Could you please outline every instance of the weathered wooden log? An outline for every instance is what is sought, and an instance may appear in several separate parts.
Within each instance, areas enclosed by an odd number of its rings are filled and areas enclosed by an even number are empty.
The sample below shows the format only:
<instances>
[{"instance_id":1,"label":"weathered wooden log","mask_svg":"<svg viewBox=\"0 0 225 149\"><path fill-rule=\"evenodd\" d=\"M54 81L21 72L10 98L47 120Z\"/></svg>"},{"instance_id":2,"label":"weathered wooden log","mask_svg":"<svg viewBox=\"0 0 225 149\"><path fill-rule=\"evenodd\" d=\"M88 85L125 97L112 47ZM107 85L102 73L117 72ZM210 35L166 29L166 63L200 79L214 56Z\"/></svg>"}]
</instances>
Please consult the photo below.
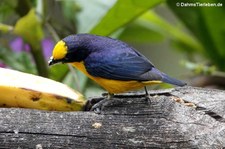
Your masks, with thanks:
<instances>
[{"instance_id":1,"label":"weathered wooden log","mask_svg":"<svg viewBox=\"0 0 225 149\"><path fill-rule=\"evenodd\" d=\"M41 149L50 148L114 148L205 148L221 148L225 147L225 92L220 90L186 87L173 89L150 91L151 96L150 99L151 103L146 102L146 97L139 93L131 94L118 95L114 99L104 103L102 109L101 114L97 114L93 112L54 112L11 108L8 109L4 108L0 109L0 148L8 149L19 148L37 148ZM196 107L190 107L185 104L188 102L194 103ZM183 99L185 103L174 102Z\"/></svg>"}]
</instances>

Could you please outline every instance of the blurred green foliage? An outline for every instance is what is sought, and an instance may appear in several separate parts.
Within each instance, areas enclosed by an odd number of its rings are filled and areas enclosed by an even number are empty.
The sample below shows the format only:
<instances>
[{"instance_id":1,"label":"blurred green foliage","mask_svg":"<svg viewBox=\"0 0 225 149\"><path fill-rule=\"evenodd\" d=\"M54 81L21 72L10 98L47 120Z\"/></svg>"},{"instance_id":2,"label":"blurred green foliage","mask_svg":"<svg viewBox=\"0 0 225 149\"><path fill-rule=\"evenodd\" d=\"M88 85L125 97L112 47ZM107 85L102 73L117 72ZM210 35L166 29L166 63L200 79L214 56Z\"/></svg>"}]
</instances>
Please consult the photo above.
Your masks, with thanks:
<instances>
[{"instance_id":1,"label":"blurred green foliage","mask_svg":"<svg viewBox=\"0 0 225 149\"><path fill-rule=\"evenodd\" d=\"M225 71L225 67L224 63L225 57L225 17L224 18L225 10L225 6L223 1L221 0L199 0L198 2L204 3L217 4L222 4L222 6L206 7L177 7L175 4L181 2L178 0L168 0L167 3L168 5L179 18L186 26L196 39L198 42L202 47L201 49L195 49L191 50L193 54L197 54L194 52L197 52L202 55L207 57L210 61L210 63L211 63L217 66L219 70ZM184 0L183 3L194 3L197 1L193 0ZM181 45L180 49L181 49L185 50Z\"/></svg>"},{"instance_id":2,"label":"blurred green foliage","mask_svg":"<svg viewBox=\"0 0 225 149\"><path fill-rule=\"evenodd\" d=\"M182 2L178 0L134 0L90 0L92 1L84 0L46 0L2 0L0 3L0 62L6 64L4 66L22 71L40 75L54 79L65 83L89 96L96 95L103 90L90 81L80 72L66 65L58 65L48 68L47 63L48 57L44 56L46 46L41 44L44 38L49 37L56 42L60 39L70 34L81 33L90 33L118 38L125 41L135 43L159 43L164 42L168 38L172 47L187 55L187 59L184 65L195 72L200 73L206 70L210 70L210 75L215 71L225 71L225 67L224 63L225 57L225 35L225 18L223 17L225 13L225 5L222 7L181 7L176 4L195 2L194 0L183 0ZM22 38L24 42L29 45L30 51L15 52L10 46L12 40L18 36ZM165 11L163 10L168 9L176 15L178 21L171 21L167 18L161 15L160 11ZM196 55L206 61L207 67L199 67ZM223 5L223 0L199 0L199 2L222 3Z\"/></svg>"},{"instance_id":3,"label":"blurred green foliage","mask_svg":"<svg viewBox=\"0 0 225 149\"><path fill-rule=\"evenodd\" d=\"M30 45L36 49L39 49L40 47L40 45L36 43L40 43L40 42L43 38L43 32L41 24L41 22L39 21L34 9L31 9L28 13L28 14L20 18L16 23L13 30L15 34L23 38L25 42L29 43Z\"/></svg>"}]
</instances>

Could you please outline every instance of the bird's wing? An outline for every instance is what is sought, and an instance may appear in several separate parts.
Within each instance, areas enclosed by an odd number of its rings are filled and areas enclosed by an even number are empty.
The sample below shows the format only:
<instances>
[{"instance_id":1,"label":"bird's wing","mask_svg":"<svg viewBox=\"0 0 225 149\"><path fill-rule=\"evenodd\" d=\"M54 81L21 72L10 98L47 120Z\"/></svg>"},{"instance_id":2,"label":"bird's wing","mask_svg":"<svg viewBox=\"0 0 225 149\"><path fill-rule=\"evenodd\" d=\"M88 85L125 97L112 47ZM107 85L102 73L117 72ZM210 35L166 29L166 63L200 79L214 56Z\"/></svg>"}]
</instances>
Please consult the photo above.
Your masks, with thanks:
<instances>
[{"instance_id":1,"label":"bird's wing","mask_svg":"<svg viewBox=\"0 0 225 149\"><path fill-rule=\"evenodd\" d=\"M118 80L132 80L143 81L160 80L163 78L162 77L159 73L154 71L153 66L150 61L149 61L142 55L138 53L130 52L124 52L116 53L108 54L110 53L104 54L103 51L100 55L100 53L94 53L89 56L84 62L87 72L93 76L98 77L109 79Z\"/></svg>"}]
</instances>

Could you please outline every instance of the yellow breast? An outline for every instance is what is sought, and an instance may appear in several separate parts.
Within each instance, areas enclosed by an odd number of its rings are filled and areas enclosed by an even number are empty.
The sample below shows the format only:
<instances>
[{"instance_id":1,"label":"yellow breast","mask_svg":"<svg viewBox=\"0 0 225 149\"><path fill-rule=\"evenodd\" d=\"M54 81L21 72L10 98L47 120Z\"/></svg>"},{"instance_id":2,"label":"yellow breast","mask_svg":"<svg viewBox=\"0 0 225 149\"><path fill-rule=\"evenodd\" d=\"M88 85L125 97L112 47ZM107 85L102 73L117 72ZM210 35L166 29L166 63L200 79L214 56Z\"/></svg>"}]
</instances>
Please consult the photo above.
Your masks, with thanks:
<instances>
[{"instance_id":1,"label":"yellow breast","mask_svg":"<svg viewBox=\"0 0 225 149\"><path fill-rule=\"evenodd\" d=\"M142 82L138 81L126 81L114 80L106 79L98 77L91 76L86 70L86 69L83 62L72 62L74 63L70 63L79 70L83 72L84 74L104 88L110 93L120 93L125 92L131 90L135 90L143 87L147 85L158 84L162 82L160 81L146 81Z\"/></svg>"}]
</instances>

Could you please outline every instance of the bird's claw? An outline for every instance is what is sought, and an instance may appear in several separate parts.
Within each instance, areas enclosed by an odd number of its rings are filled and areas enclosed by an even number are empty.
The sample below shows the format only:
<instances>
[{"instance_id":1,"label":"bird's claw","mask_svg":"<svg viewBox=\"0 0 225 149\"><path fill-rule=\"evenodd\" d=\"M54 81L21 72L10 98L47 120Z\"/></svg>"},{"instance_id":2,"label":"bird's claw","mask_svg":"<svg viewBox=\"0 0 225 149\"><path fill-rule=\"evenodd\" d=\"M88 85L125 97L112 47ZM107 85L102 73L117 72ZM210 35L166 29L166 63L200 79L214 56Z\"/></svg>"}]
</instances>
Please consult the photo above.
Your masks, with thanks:
<instances>
[{"instance_id":1,"label":"bird's claw","mask_svg":"<svg viewBox=\"0 0 225 149\"><path fill-rule=\"evenodd\" d=\"M97 114L101 114L101 112L105 104L110 101L110 100L106 98L96 103L91 107L90 111L93 111Z\"/></svg>"},{"instance_id":2,"label":"bird's claw","mask_svg":"<svg viewBox=\"0 0 225 149\"><path fill-rule=\"evenodd\" d=\"M147 95L146 94L145 99L149 106L150 104L151 106L151 102L150 95Z\"/></svg>"},{"instance_id":3,"label":"bird's claw","mask_svg":"<svg viewBox=\"0 0 225 149\"><path fill-rule=\"evenodd\" d=\"M95 106L97 109L96 104L97 104L103 100L106 99L102 97L100 98L96 98L88 99L88 100L85 106L84 111L94 111Z\"/></svg>"}]
</instances>

